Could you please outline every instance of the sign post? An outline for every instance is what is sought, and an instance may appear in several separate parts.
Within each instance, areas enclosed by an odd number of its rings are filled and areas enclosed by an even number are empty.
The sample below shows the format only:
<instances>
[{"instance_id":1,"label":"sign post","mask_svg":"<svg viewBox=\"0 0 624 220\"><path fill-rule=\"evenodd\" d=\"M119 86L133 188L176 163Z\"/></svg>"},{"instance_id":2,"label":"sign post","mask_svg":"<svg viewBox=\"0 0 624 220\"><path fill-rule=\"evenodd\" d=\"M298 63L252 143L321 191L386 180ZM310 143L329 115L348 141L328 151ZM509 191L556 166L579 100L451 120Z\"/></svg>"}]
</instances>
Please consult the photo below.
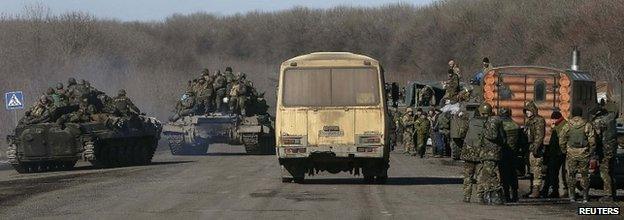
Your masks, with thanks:
<instances>
[{"instance_id":1,"label":"sign post","mask_svg":"<svg viewBox=\"0 0 624 220\"><path fill-rule=\"evenodd\" d=\"M14 118L15 116L14 123L15 127L17 126L18 122L18 110L24 108L24 97L22 91L12 91L14 92L9 92L5 93L5 105L7 110L14 111Z\"/></svg>"}]
</instances>

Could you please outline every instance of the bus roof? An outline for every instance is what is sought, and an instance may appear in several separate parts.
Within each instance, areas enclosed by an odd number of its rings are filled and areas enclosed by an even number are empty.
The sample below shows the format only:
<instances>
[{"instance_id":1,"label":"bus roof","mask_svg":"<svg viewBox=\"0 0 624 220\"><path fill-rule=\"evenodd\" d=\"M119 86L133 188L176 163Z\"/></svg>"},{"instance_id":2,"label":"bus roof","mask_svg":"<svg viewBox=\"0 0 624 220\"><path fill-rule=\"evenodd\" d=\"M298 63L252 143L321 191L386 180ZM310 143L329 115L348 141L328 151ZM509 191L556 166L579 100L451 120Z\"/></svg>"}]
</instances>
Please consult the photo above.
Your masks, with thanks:
<instances>
[{"instance_id":1,"label":"bus roof","mask_svg":"<svg viewBox=\"0 0 624 220\"><path fill-rule=\"evenodd\" d=\"M377 62L376 60L367 56L352 53L348 52L316 52L312 53L295 57L284 62L285 63L296 62L301 61L324 60L367 60Z\"/></svg>"}]
</instances>

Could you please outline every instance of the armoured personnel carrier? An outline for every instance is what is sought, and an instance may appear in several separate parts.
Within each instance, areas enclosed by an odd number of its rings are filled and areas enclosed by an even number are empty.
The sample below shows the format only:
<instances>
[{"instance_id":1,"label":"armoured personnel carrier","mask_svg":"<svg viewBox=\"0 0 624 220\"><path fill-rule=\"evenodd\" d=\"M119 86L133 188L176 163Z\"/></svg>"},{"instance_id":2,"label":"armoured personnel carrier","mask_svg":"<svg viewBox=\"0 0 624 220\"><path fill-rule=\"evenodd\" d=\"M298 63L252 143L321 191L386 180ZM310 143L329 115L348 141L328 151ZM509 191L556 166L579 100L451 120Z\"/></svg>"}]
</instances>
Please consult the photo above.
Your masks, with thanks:
<instances>
[{"instance_id":1,"label":"armoured personnel carrier","mask_svg":"<svg viewBox=\"0 0 624 220\"><path fill-rule=\"evenodd\" d=\"M67 170L73 168L76 162L81 159L89 162L98 167L107 167L141 165L150 163L158 143L162 127L159 121L154 118L142 116L137 116L117 124L106 122L72 123L59 124L55 123L41 123L19 126L15 130L14 134L7 137L9 147L7 154L9 163L20 173L26 173L59 170Z\"/></svg>"},{"instance_id":2,"label":"armoured personnel carrier","mask_svg":"<svg viewBox=\"0 0 624 220\"><path fill-rule=\"evenodd\" d=\"M167 123L164 127L163 134L167 137L172 155L194 155L207 153L210 144L217 143L222 143L234 145L244 145L245 149L248 154L273 154L275 150L274 137L274 130L270 115L256 115L247 117L235 114L227 114L213 113L213 114L189 116L185 116L174 122Z\"/></svg>"}]
</instances>

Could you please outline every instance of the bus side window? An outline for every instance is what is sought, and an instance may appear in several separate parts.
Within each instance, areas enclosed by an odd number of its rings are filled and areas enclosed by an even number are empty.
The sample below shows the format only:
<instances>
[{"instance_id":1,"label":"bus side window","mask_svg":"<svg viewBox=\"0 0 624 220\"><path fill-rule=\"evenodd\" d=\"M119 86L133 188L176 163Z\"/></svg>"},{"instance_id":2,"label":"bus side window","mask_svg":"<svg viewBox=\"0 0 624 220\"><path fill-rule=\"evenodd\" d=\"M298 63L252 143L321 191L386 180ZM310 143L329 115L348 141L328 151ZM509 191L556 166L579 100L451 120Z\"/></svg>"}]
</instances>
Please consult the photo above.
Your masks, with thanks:
<instances>
[{"instance_id":1,"label":"bus side window","mask_svg":"<svg viewBox=\"0 0 624 220\"><path fill-rule=\"evenodd\" d=\"M534 100L539 102L540 101L544 101L546 98L546 82L543 80L536 80L534 86Z\"/></svg>"}]
</instances>

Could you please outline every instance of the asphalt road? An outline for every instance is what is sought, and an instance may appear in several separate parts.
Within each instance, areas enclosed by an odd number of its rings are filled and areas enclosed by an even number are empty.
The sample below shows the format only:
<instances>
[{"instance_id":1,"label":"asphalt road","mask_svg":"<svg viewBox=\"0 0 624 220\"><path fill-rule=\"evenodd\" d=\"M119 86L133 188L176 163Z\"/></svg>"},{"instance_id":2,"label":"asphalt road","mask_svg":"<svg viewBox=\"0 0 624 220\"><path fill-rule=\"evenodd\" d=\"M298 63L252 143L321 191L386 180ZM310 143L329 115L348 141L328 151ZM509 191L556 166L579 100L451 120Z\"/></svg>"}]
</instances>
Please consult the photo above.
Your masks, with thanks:
<instances>
[{"instance_id":1,"label":"asphalt road","mask_svg":"<svg viewBox=\"0 0 624 220\"><path fill-rule=\"evenodd\" d=\"M242 154L243 147L214 146L207 156L171 156L168 151L159 151L155 157L153 165L107 169L92 169L87 163L80 163L75 171L32 174L18 174L11 169L0 169L0 219L48 218L62 219L280 219L296 217L306 219L462 219L470 218L487 219L541 219L545 218L552 219L576 217L576 204L551 205L485 206L473 203L469 204L461 202L461 164L441 159L418 159L396 153L392 153L388 184L382 185L364 184L361 178L343 174L335 175L323 174L308 178L303 184L281 183L279 176L279 168L275 156L250 156Z\"/></svg>"}]
</instances>

